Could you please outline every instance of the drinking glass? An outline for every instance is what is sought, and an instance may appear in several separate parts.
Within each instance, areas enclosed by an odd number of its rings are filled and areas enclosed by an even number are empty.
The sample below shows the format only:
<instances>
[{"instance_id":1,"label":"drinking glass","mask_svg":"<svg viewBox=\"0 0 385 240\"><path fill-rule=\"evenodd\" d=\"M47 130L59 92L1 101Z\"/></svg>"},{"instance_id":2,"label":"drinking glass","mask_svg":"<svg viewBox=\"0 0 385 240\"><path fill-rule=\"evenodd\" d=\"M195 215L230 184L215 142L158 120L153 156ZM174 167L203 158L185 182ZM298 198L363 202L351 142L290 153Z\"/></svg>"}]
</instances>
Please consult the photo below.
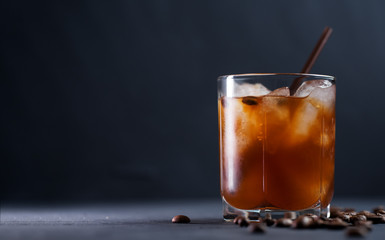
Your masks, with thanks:
<instances>
[{"instance_id":1,"label":"drinking glass","mask_svg":"<svg viewBox=\"0 0 385 240\"><path fill-rule=\"evenodd\" d=\"M268 212L274 217L280 217L287 211L303 214L308 213L329 217L330 204L334 191L335 119L335 105L336 89L334 77L325 75L290 73L260 73L258 74L243 74L220 76L218 80L218 99L221 193L223 204L223 216L225 220L231 220L238 216L243 216L252 221L265 216ZM295 80L300 81L299 87L291 95L289 87Z\"/></svg>"}]
</instances>

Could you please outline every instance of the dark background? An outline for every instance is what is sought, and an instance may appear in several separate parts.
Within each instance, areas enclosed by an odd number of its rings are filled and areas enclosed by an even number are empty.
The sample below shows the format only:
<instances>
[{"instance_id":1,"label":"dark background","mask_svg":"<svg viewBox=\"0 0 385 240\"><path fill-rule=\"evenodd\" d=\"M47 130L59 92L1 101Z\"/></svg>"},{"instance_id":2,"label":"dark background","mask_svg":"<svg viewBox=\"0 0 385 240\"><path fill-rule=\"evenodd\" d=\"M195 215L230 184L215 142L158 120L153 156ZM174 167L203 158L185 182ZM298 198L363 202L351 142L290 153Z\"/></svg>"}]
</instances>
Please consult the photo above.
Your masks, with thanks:
<instances>
[{"instance_id":1,"label":"dark background","mask_svg":"<svg viewBox=\"0 0 385 240\"><path fill-rule=\"evenodd\" d=\"M299 72L325 26L333 26L334 32L311 72L335 75L337 79L337 108L336 197L347 196L365 197L385 194L378 190L378 184L383 182L385 163L383 154L385 111L383 105L385 85L385 2L352 0L336 1L235 1L217 1L209 0L179 1L132 1L2 1L0 7L0 90L1 192L3 200L13 202L127 201L137 199L219 197L219 174L216 90L216 78L222 74L260 72Z\"/></svg>"}]
</instances>

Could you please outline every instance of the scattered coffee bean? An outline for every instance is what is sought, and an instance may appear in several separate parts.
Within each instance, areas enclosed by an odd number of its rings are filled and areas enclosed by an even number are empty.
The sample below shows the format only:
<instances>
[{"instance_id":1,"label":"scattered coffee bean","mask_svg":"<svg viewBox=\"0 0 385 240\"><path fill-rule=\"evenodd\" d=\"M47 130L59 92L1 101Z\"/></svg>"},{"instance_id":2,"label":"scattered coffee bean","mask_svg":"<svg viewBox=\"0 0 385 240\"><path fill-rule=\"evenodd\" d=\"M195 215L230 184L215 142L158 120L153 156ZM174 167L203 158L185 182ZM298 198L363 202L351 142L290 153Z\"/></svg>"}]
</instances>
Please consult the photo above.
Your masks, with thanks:
<instances>
[{"instance_id":1,"label":"scattered coffee bean","mask_svg":"<svg viewBox=\"0 0 385 240\"><path fill-rule=\"evenodd\" d=\"M190 221L189 217L188 217L184 215L176 215L178 216L174 216L172 219L172 223L189 223Z\"/></svg>"},{"instance_id":2,"label":"scattered coffee bean","mask_svg":"<svg viewBox=\"0 0 385 240\"><path fill-rule=\"evenodd\" d=\"M274 219L264 219L263 222L268 226L273 226L276 222L276 220Z\"/></svg>"},{"instance_id":3,"label":"scattered coffee bean","mask_svg":"<svg viewBox=\"0 0 385 240\"><path fill-rule=\"evenodd\" d=\"M325 226L325 221L320 218L314 221L314 223L315 227L322 228L326 227Z\"/></svg>"},{"instance_id":4,"label":"scattered coffee bean","mask_svg":"<svg viewBox=\"0 0 385 240\"><path fill-rule=\"evenodd\" d=\"M355 212L355 209L353 208L346 208L342 211L345 212Z\"/></svg>"},{"instance_id":5,"label":"scattered coffee bean","mask_svg":"<svg viewBox=\"0 0 385 240\"><path fill-rule=\"evenodd\" d=\"M371 214L370 217L369 215L367 219L373 222L374 224L385 223L385 215L383 215L378 213L376 214Z\"/></svg>"},{"instance_id":6,"label":"scattered coffee bean","mask_svg":"<svg viewBox=\"0 0 385 240\"><path fill-rule=\"evenodd\" d=\"M368 229L366 230L372 230L372 223L373 225L372 221L356 221L355 223L354 221L354 226L360 227L364 227Z\"/></svg>"},{"instance_id":7,"label":"scattered coffee bean","mask_svg":"<svg viewBox=\"0 0 385 240\"><path fill-rule=\"evenodd\" d=\"M385 215L384 215L377 213L377 215L381 217L381 218L378 223L380 223L384 224L385 222Z\"/></svg>"},{"instance_id":8,"label":"scattered coffee bean","mask_svg":"<svg viewBox=\"0 0 385 240\"><path fill-rule=\"evenodd\" d=\"M376 209L373 211L376 215L377 213L385 215L385 210L383 209Z\"/></svg>"},{"instance_id":9,"label":"scattered coffee bean","mask_svg":"<svg viewBox=\"0 0 385 240\"><path fill-rule=\"evenodd\" d=\"M367 217L363 215L354 215L356 216L352 216L350 219L350 222L354 224L355 221L366 221L367 219Z\"/></svg>"},{"instance_id":10,"label":"scattered coffee bean","mask_svg":"<svg viewBox=\"0 0 385 240\"><path fill-rule=\"evenodd\" d=\"M277 220L276 225L278 227L290 227L293 223L293 221L289 218L281 218Z\"/></svg>"},{"instance_id":11,"label":"scattered coffee bean","mask_svg":"<svg viewBox=\"0 0 385 240\"><path fill-rule=\"evenodd\" d=\"M314 214L308 213L303 215L306 216L310 217L314 220L316 220L320 218L320 217Z\"/></svg>"},{"instance_id":12,"label":"scattered coffee bean","mask_svg":"<svg viewBox=\"0 0 385 240\"><path fill-rule=\"evenodd\" d=\"M249 224L247 220L245 220L247 219L241 216L237 216L233 221L233 222L241 227L247 227Z\"/></svg>"},{"instance_id":13,"label":"scattered coffee bean","mask_svg":"<svg viewBox=\"0 0 385 240\"><path fill-rule=\"evenodd\" d=\"M238 220L238 225L241 227L246 227L250 224L249 223L246 219L243 218L243 219Z\"/></svg>"},{"instance_id":14,"label":"scattered coffee bean","mask_svg":"<svg viewBox=\"0 0 385 240\"><path fill-rule=\"evenodd\" d=\"M343 220L344 221L349 223L350 221L351 215L349 214L341 214L337 217Z\"/></svg>"},{"instance_id":15,"label":"scattered coffee bean","mask_svg":"<svg viewBox=\"0 0 385 240\"><path fill-rule=\"evenodd\" d=\"M369 211L365 210L363 211L361 211L356 214L359 215L364 215L366 217L371 214Z\"/></svg>"},{"instance_id":16,"label":"scattered coffee bean","mask_svg":"<svg viewBox=\"0 0 385 240\"><path fill-rule=\"evenodd\" d=\"M293 219L297 218L296 217L296 212L285 212L284 214L284 218Z\"/></svg>"},{"instance_id":17,"label":"scattered coffee bean","mask_svg":"<svg viewBox=\"0 0 385 240\"><path fill-rule=\"evenodd\" d=\"M343 219L336 218L334 219L330 219L330 221L335 222L337 222L346 224L347 223L342 220Z\"/></svg>"},{"instance_id":18,"label":"scattered coffee bean","mask_svg":"<svg viewBox=\"0 0 385 240\"><path fill-rule=\"evenodd\" d=\"M379 221L380 221L381 216L378 216L378 215L374 213L371 213L366 216L367 218L367 220L372 221L375 223Z\"/></svg>"},{"instance_id":19,"label":"scattered coffee bean","mask_svg":"<svg viewBox=\"0 0 385 240\"><path fill-rule=\"evenodd\" d=\"M341 229L345 228L350 225L349 224L338 218L334 218L336 219L331 219L327 221L324 222L324 226L330 229Z\"/></svg>"},{"instance_id":20,"label":"scattered coffee bean","mask_svg":"<svg viewBox=\"0 0 385 240\"><path fill-rule=\"evenodd\" d=\"M238 221L240 221L240 219L245 219L245 218L241 216L238 216L234 218L233 222L234 224L238 224Z\"/></svg>"},{"instance_id":21,"label":"scattered coffee bean","mask_svg":"<svg viewBox=\"0 0 385 240\"><path fill-rule=\"evenodd\" d=\"M357 214L357 212L353 211L349 212L342 212L342 214L348 214L352 216L356 216Z\"/></svg>"},{"instance_id":22,"label":"scattered coffee bean","mask_svg":"<svg viewBox=\"0 0 385 240\"><path fill-rule=\"evenodd\" d=\"M374 213L378 214L376 213L380 214L385 215L385 210L381 209L378 210Z\"/></svg>"},{"instance_id":23,"label":"scattered coffee bean","mask_svg":"<svg viewBox=\"0 0 385 240\"><path fill-rule=\"evenodd\" d=\"M264 233L266 232L266 228L264 224L262 223L253 223L248 226L248 228L249 232L254 233Z\"/></svg>"},{"instance_id":24,"label":"scattered coffee bean","mask_svg":"<svg viewBox=\"0 0 385 240\"><path fill-rule=\"evenodd\" d=\"M365 236L367 234L368 230L364 227L351 227L346 230L346 235L349 236Z\"/></svg>"},{"instance_id":25,"label":"scattered coffee bean","mask_svg":"<svg viewBox=\"0 0 385 240\"><path fill-rule=\"evenodd\" d=\"M346 232L347 236L364 236L367 232L372 230L372 224L385 223L385 211L382 206L373 209L374 213L365 210L357 212L352 208L345 208L342 212L339 208L333 207L331 209L332 218L320 217L310 213L302 215L296 218L296 212L285 212L284 217L277 220L272 218L271 212L265 213L265 218L256 218L253 220L258 220L258 223L249 223L245 217L238 216L234 219L234 223L242 227L248 227L248 230L253 233L262 233L266 232L266 226L287 227L291 227L299 229L317 228L340 229L348 228ZM191 221L185 216L179 215L173 218L173 222L186 222L184 221L179 219L186 217L188 220L186 223Z\"/></svg>"},{"instance_id":26,"label":"scattered coffee bean","mask_svg":"<svg viewBox=\"0 0 385 240\"><path fill-rule=\"evenodd\" d=\"M382 206L375 207L373 210L374 213L378 213L385 214L385 207L381 205Z\"/></svg>"},{"instance_id":27,"label":"scattered coffee bean","mask_svg":"<svg viewBox=\"0 0 385 240\"><path fill-rule=\"evenodd\" d=\"M249 105L256 105L258 104L257 99L256 97L246 96L248 97L243 97L242 100L243 103Z\"/></svg>"},{"instance_id":28,"label":"scattered coffee bean","mask_svg":"<svg viewBox=\"0 0 385 240\"><path fill-rule=\"evenodd\" d=\"M300 228L298 229L305 228L310 228L315 227L314 221L313 218L312 218L308 216L304 216L302 215L297 218L293 225L296 228Z\"/></svg>"}]
</instances>

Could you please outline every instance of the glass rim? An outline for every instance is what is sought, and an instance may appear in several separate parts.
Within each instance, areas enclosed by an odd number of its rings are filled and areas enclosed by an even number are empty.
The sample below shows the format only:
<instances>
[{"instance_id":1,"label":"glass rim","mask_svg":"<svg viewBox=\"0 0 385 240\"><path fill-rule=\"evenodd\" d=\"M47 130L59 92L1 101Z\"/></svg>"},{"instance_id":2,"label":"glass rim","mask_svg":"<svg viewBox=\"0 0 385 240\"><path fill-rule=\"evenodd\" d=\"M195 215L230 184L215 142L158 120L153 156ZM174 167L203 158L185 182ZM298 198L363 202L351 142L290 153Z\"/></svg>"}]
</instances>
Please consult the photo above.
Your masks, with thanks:
<instances>
[{"instance_id":1,"label":"glass rim","mask_svg":"<svg viewBox=\"0 0 385 240\"><path fill-rule=\"evenodd\" d=\"M292 76L305 77L309 77L326 78L326 80L328 80L335 81L336 79L334 76L321 74L300 73L246 73L244 74L234 74L222 75L217 78L218 81L225 80L229 79L227 78L235 79L233 78L248 77L268 76Z\"/></svg>"}]
</instances>

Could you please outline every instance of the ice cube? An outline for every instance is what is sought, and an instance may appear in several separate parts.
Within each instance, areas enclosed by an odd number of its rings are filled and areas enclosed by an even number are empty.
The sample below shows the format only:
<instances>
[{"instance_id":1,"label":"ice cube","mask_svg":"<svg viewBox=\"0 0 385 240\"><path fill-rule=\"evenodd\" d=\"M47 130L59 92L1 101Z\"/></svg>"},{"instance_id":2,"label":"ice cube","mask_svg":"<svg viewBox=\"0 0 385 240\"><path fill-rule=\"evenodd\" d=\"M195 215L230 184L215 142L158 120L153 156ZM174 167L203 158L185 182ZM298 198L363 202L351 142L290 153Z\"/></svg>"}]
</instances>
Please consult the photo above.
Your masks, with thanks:
<instances>
[{"instance_id":1,"label":"ice cube","mask_svg":"<svg viewBox=\"0 0 385 240\"><path fill-rule=\"evenodd\" d=\"M233 91L234 97L254 96L261 96L270 93L270 90L267 88L262 84L258 83L254 84L246 83L240 84L236 83L234 86L234 90Z\"/></svg>"},{"instance_id":2,"label":"ice cube","mask_svg":"<svg viewBox=\"0 0 385 240\"><path fill-rule=\"evenodd\" d=\"M335 90L335 85L333 85L327 88L316 88L312 91L308 97L310 101L314 106L318 108L322 107L325 111L326 110L332 111L335 105L335 94L336 88Z\"/></svg>"},{"instance_id":3,"label":"ice cube","mask_svg":"<svg viewBox=\"0 0 385 240\"><path fill-rule=\"evenodd\" d=\"M299 143L304 140L309 133L310 128L319 122L316 121L317 116L319 112L317 108L307 101L303 101L298 107L296 111L293 116L292 120L291 131L292 131L290 135L294 141Z\"/></svg>"},{"instance_id":4,"label":"ice cube","mask_svg":"<svg viewBox=\"0 0 385 240\"><path fill-rule=\"evenodd\" d=\"M324 80L309 80L311 81L306 81L302 83L295 93L294 96L299 97L304 97L308 96L311 92L317 88L327 88L333 85L332 84L330 81Z\"/></svg>"},{"instance_id":5,"label":"ice cube","mask_svg":"<svg viewBox=\"0 0 385 240\"><path fill-rule=\"evenodd\" d=\"M268 94L264 97L263 98L264 109L266 113L268 113L269 116L274 118L280 121L282 121L285 119L289 119L290 113L289 109L287 106L287 98L290 94L290 91L288 87L284 87L276 89Z\"/></svg>"},{"instance_id":6,"label":"ice cube","mask_svg":"<svg viewBox=\"0 0 385 240\"><path fill-rule=\"evenodd\" d=\"M285 97L290 95L290 91L288 87L283 87L281 88L275 89L275 90L267 94L267 95L272 96L285 96Z\"/></svg>"},{"instance_id":7,"label":"ice cube","mask_svg":"<svg viewBox=\"0 0 385 240\"><path fill-rule=\"evenodd\" d=\"M302 100L292 118L292 122L291 127L293 131L290 135L293 141L292 142L298 141L306 139L306 136L310 133L310 129L322 126L323 123L319 122L324 118L317 116L324 114L333 114L334 109L335 105L335 85L333 85L324 88L320 87L314 87L310 94L306 98ZM312 84L313 86L316 84Z\"/></svg>"}]
</instances>

